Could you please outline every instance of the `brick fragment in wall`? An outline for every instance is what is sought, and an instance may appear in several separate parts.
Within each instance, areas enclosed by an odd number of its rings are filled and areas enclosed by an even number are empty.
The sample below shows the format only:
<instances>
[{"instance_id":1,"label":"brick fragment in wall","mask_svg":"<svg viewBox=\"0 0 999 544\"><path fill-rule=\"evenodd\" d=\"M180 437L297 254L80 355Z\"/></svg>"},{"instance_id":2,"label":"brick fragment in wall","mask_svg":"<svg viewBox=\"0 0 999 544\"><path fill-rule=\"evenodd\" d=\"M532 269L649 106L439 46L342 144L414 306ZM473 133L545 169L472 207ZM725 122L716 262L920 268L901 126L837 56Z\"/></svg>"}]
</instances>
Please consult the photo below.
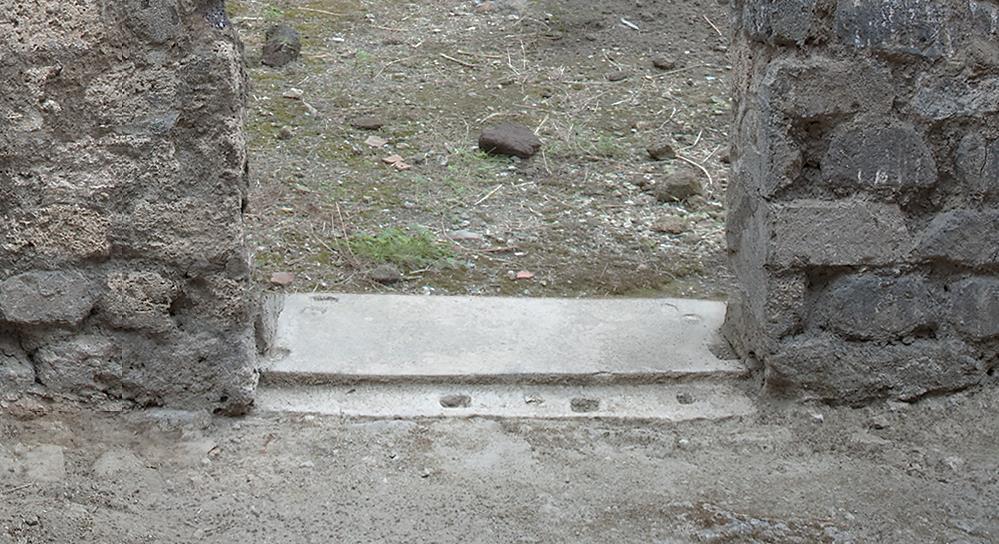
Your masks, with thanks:
<instances>
[{"instance_id":1,"label":"brick fragment in wall","mask_svg":"<svg viewBox=\"0 0 999 544\"><path fill-rule=\"evenodd\" d=\"M999 210L994 209L982 211L967 209L957 209L937 215L920 236L917 248L917 255L923 259L943 260L957 265L975 267L994 266L999 265Z\"/></svg>"},{"instance_id":2,"label":"brick fragment in wall","mask_svg":"<svg viewBox=\"0 0 999 544\"><path fill-rule=\"evenodd\" d=\"M812 303L811 324L830 331L851 340L871 340L898 341L923 329L930 331L937 329L940 313L940 294L934 292L923 276L909 275L898 277L868 273L837 278L824 288Z\"/></svg>"},{"instance_id":3,"label":"brick fragment in wall","mask_svg":"<svg viewBox=\"0 0 999 544\"><path fill-rule=\"evenodd\" d=\"M975 276L958 281L951 286L951 297L949 315L952 324L958 331L975 339L982 339L999 338L999 278L992 276Z\"/></svg>"},{"instance_id":4,"label":"brick fragment in wall","mask_svg":"<svg viewBox=\"0 0 999 544\"><path fill-rule=\"evenodd\" d=\"M832 135L829 147L820 164L822 177L827 183L839 187L874 190L885 189L915 189L928 187L937 183L937 168L931 149L920 132L910 124L889 120L863 118L855 123L842 126Z\"/></svg>"},{"instance_id":5,"label":"brick fragment in wall","mask_svg":"<svg viewBox=\"0 0 999 544\"><path fill-rule=\"evenodd\" d=\"M771 387L786 384L816 396L851 403L858 403L878 398L891 397L903 399L914 399L933 391L955 390L979 383L984 375L983 361L975 350L957 339L917 339L909 343L845 342L834 336L811 336L784 342L774 353L765 356Z\"/></svg>"},{"instance_id":6,"label":"brick fragment in wall","mask_svg":"<svg viewBox=\"0 0 999 544\"><path fill-rule=\"evenodd\" d=\"M67 271L36 271L13 276L0 283L0 320L19 325L78 325L89 315L100 295L98 283L79 272Z\"/></svg>"}]
</instances>

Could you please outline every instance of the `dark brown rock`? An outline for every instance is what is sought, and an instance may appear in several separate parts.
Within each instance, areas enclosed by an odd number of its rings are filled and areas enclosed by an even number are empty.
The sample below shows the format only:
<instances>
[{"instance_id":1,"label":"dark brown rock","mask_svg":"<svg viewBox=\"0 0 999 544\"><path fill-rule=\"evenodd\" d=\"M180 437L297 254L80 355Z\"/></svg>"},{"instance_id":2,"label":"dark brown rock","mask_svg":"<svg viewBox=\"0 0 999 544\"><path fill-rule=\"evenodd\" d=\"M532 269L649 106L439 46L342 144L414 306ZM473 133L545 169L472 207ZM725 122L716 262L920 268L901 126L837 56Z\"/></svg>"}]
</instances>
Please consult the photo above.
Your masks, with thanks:
<instances>
[{"instance_id":1,"label":"dark brown rock","mask_svg":"<svg viewBox=\"0 0 999 544\"><path fill-rule=\"evenodd\" d=\"M697 173L692 170L684 169L676 172L657 182L653 189L653 193L658 201L662 203L684 201L703 193L703 186Z\"/></svg>"},{"instance_id":2,"label":"dark brown rock","mask_svg":"<svg viewBox=\"0 0 999 544\"><path fill-rule=\"evenodd\" d=\"M652 230L658 233L674 234L677 235L686 232L688 225L687 221L679 217L670 216L661 219L652 224Z\"/></svg>"},{"instance_id":3,"label":"dark brown rock","mask_svg":"<svg viewBox=\"0 0 999 544\"><path fill-rule=\"evenodd\" d=\"M373 281L378 283L387 285L401 282L404 278L400 270L395 265L389 264L383 264L373 269L369 274L369 278Z\"/></svg>"},{"instance_id":4,"label":"dark brown rock","mask_svg":"<svg viewBox=\"0 0 999 544\"><path fill-rule=\"evenodd\" d=\"M659 161L675 159L676 157L676 152L672 145L665 143L657 143L647 148L647 152L652 159Z\"/></svg>"},{"instance_id":5,"label":"dark brown rock","mask_svg":"<svg viewBox=\"0 0 999 544\"><path fill-rule=\"evenodd\" d=\"M514 156L526 159L531 157L540 150L542 143L527 126L505 123L483 130L479 139L479 146L481 150L487 153L498 155Z\"/></svg>"},{"instance_id":6,"label":"dark brown rock","mask_svg":"<svg viewBox=\"0 0 999 544\"><path fill-rule=\"evenodd\" d=\"M363 130L377 130L382 128L385 123L379 117L373 116L362 116L351 121L351 126L356 129Z\"/></svg>"},{"instance_id":7,"label":"dark brown rock","mask_svg":"<svg viewBox=\"0 0 999 544\"><path fill-rule=\"evenodd\" d=\"M676 69L678 66L678 62L670 57L660 56L653 58L652 62L654 67L660 70L666 71Z\"/></svg>"}]
</instances>

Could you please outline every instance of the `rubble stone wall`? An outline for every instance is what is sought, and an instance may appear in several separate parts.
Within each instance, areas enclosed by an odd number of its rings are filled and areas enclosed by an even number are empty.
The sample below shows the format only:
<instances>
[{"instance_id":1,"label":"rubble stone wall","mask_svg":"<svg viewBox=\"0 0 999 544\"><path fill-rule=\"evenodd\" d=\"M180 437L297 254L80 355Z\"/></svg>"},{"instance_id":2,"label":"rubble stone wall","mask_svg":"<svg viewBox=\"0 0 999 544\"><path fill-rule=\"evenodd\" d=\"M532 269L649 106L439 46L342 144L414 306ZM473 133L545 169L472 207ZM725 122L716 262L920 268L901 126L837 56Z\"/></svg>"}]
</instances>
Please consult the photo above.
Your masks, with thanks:
<instances>
[{"instance_id":1,"label":"rubble stone wall","mask_svg":"<svg viewBox=\"0 0 999 544\"><path fill-rule=\"evenodd\" d=\"M850 402L880 397L911 398L979 383L999 367L999 0L735 0L735 124L728 238L739 286L724 332L739 351L762 362L770 386L787 386L820 397ZM243 233L247 162L242 129L246 83L240 45L219 0L0 0L0 397L31 390L110 403L212 408L224 413L242 413L252 404L256 342L253 325L257 309Z\"/></svg>"},{"instance_id":2,"label":"rubble stone wall","mask_svg":"<svg viewBox=\"0 0 999 544\"><path fill-rule=\"evenodd\" d=\"M241 413L250 406L255 382L254 297L250 287L250 268L243 235L247 161L242 127L246 87L240 43L225 16L221 0L0 0L0 396L31 390L107 403L213 408L222 413Z\"/></svg>"},{"instance_id":3,"label":"rubble stone wall","mask_svg":"<svg viewBox=\"0 0 999 544\"><path fill-rule=\"evenodd\" d=\"M770 386L788 386L818 397L850 402L886 397L907 398L957 389L983 381L999 367L999 0L740 0L735 2L734 78L736 109L733 149L733 180L729 192L728 242L740 288L731 306L725 333L739 351L762 362Z\"/></svg>"}]
</instances>

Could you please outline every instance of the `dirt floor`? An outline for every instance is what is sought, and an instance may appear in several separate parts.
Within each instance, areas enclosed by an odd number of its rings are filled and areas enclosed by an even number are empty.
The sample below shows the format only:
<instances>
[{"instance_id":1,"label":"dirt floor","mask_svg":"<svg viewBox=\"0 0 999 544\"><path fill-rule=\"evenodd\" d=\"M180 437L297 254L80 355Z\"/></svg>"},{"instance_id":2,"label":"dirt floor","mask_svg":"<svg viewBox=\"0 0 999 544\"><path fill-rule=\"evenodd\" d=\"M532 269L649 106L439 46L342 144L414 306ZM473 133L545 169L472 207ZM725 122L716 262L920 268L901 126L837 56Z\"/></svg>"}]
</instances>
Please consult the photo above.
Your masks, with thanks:
<instances>
[{"instance_id":1,"label":"dirt floor","mask_svg":"<svg viewBox=\"0 0 999 544\"><path fill-rule=\"evenodd\" d=\"M756 416L736 420L677 424L465 420L367 421L324 417L257 414L241 420L156 411L119 415L60 412L29 405L11 407L20 419L0 415L0 542L5 543L368 543L831 543L985 543L999 540L999 390L865 409L764 405Z\"/></svg>"},{"instance_id":2,"label":"dirt floor","mask_svg":"<svg viewBox=\"0 0 999 544\"><path fill-rule=\"evenodd\" d=\"M723 255L724 194L730 117L727 46L728 7L716 1L434 0L408 3L386 0L230 0L232 19L246 44L252 82L248 123L252 162L250 229L262 283L268 284L274 273L295 273L289 290L545 296L691 296L721 299L730 283ZM545 143L541 153L529 161L485 156L476 148L480 129L506 120L533 128ZM295 27L303 36L302 59L278 70L259 63L265 30L278 22ZM657 196L656 182L685 173L700 180L704 193L680 202ZM387 263L398 268L405 281L388 286L372 281L371 270ZM658 162L649 158L648 146L670 143L680 158ZM353 128L353 122L370 115L385 125L376 131ZM412 168L399 172L382 159L398 153ZM377 148L366 143L372 135L388 142Z\"/></svg>"}]
</instances>

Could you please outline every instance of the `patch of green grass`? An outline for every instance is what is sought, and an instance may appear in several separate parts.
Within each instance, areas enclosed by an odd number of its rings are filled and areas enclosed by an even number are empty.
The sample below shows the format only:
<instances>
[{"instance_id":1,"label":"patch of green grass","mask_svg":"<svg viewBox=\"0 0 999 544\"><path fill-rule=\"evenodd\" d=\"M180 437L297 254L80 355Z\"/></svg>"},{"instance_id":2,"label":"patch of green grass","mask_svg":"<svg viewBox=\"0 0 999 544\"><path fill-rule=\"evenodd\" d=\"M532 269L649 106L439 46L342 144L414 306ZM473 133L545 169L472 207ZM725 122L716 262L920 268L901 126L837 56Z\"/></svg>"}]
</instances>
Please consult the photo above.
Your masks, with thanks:
<instances>
[{"instance_id":1,"label":"patch of green grass","mask_svg":"<svg viewBox=\"0 0 999 544\"><path fill-rule=\"evenodd\" d=\"M623 145L614 136L603 134L598 136L591 146L590 152L597 157L613 159L625 156L627 152Z\"/></svg>"},{"instance_id":2,"label":"patch of green grass","mask_svg":"<svg viewBox=\"0 0 999 544\"><path fill-rule=\"evenodd\" d=\"M262 10L262 15L266 21L276 21L284 19L285 15L284 11L276 6L270 5L266 5Z\"/></svg>"},{"instance_id":3,"label":"patch of green grass","mask_svg":"<svg viewBox=\"0 0 999 544\"><path fill-rule=\"evenodd\" d=\"M233 18L245 15L249 11L242 1L237 0L226 3L226 7L227 15L231 18Z\"/></svg>"},{"instance_id":4,"label":"patch of green grass","mask_svg":"<svg viewBox=\"0 0 999 544\"><path fill-rule=\"evenodd\" d=\"M464 197L469 193L472 187L478 185L484 181L489 182L504 168L509 164L509 159L493 156L478 150L464 149L457 151L450 156L446 174L441 181L459 197Z\"/></svg>"},{"instance_id":5,"label":"patch of green grass","mask_svg":"<svg viewBox=\"0 0 999 544\"><path fill-rule=\"evenodd\" d=\"M407 230L393 227L387 228L376 234L361 234L350 237L348 243L353 253L375 262L390 263L409 268L420 268L432 266L453 256L452 248L439 242L424 228L414 228Z\"/></svg>"},{"instance_id":6,"label":"patch of green grass","mask_svg":"<svg viewBox=\"0 0 999 544\"><path fill-rule=\"evenodd\" d=\"M254 255L254 259L257 266L263 268L279 267L284 261L283 255L275 251L267 250L259 250Z\"/></svg>"},{"instance_id":7,"label":"patch of green grass","mask_svg":"<svg viewBox=\"0 0 999 544\"><path fill-rule=\"evenodd\" d=\"M487 154L479 150L475 150L466 148L457 151L450 157L448 169L454 172L461 172L475 176L486 176L495 174L510 163L508 159Z\"/></svg>"},{"instance_id":8,"label":"patch of green grass","mask_svg":"<svg viewBox=\"0 0 999 544\"><path fill-rule=\"evenodd\" d=\"M374 59L374 55L367 51L362 49L358 49L355 54L355 58L357 65L366 65L372 63Z\"/></svg>"},{"instance_id":9,"label":"patch of green grass","mask_svg":"<svg viewBox=\"0 0 999 544\"><path fill-rule=\"evenodd\" d=\"M620 159L628 156L629 152L622 138L609 133L589 128L578 127L568 133L560 135L549 144L549 152L548 156L563 160L598 159Z\"/></svg>"}]
</instances>

